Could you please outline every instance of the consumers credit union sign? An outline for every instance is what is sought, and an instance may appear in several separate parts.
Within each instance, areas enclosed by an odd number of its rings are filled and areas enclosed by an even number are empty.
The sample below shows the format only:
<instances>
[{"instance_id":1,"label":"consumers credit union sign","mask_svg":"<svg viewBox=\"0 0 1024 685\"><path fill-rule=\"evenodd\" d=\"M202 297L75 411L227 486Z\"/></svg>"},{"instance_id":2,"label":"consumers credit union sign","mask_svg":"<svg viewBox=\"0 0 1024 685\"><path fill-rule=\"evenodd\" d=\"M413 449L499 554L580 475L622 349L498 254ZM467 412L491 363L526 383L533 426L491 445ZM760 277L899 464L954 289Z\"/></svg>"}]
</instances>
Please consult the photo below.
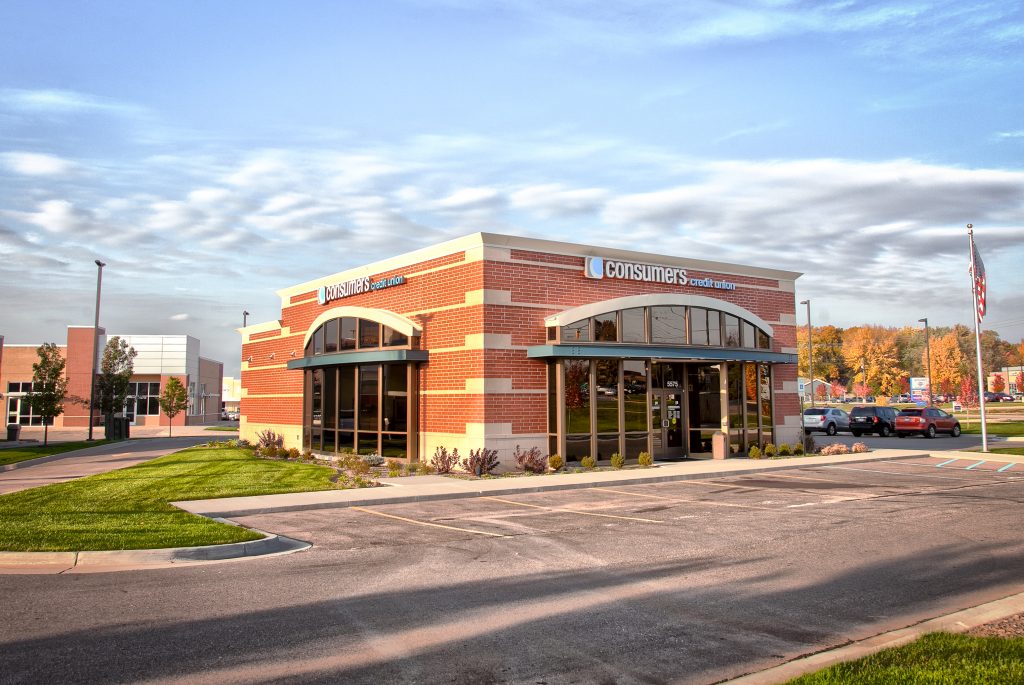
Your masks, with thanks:
<instances>
[{"instance_id":1,"label":"consumers credit union sign","mask_svg":"<svg viewBox=\"0 0 1024 685\"><path fill-rule=\"evenodd\" d=\"M374 281L367 277L362 277L328 285L320 286L317 292L317 300L320 305L324 305L334 300L404 284L406 280L405 276L399 275Z\"/></svg>"},{"instance_id":2,"label":"consumers credit union sign","mask_svg":"<svg viewBox=\"0 0 1024 685\"><path fill-rule=\"evenodd\" d=\"M688 277L686 270L682 268L612 260L599 257L586 257L584 268L585 276L592 279L612 279L627 280L674 285L688 285L696 287L730 290L736 290L736 283L708 278L694 278Z\"/></svg>"}]
</instances>

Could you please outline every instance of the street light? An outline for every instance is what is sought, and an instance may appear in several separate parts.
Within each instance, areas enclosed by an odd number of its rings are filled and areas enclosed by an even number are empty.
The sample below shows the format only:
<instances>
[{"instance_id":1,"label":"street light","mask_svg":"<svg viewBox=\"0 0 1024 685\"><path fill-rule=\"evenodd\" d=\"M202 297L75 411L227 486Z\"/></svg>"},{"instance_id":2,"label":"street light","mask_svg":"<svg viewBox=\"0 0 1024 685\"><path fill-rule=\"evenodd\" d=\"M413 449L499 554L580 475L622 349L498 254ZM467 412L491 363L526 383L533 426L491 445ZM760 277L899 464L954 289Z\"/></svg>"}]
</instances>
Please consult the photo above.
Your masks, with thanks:
<instances>
[{"instance_id":1,"label":"street light","mask_svg":"<svg viewBox=\"0 0 1024 685\"><path fill-rule=\"evenodd\" d=\"M933 406L933 393L930 356L930 343L928 319L926 317L918 320L919 322L923 322L925 327L926 341L928 382L929 402L929 406Z\"/></svg>"},{"instance_id":2,"label":"street light","mask_svg":"<svg viewBox=\"0 0 1024 685\"><path fill-rule=\"evenodd\" d=\"M811 393L811 407L814 408L815 397L814 399L814 385L813 361L812 352L812 333L810 307L810 299L799 302L807 307L807 313L808 345L808 364L809 378Z\"/></svg>"},{"instance_id":3,"label":"street light","mask_svg":"<svg viewBox=\"0 0 1024 685\"><path fill-rule=\"evenodd\" d=\"M249 312L244 310L243 313L243 327L244 329L247 325L247 318L250 314Z\"/></svg>"},{"instance_id":4,"label":"street light","mask_svg":"<svg viewBox=\"0 0 1024 685\"><path fill-rule=\"evenodd\" d=\"M100 303L102 273L102 269L106 264L96 258L95 263L98 267L97 276L94 328L92 364L90 383L89 419L88 434L87 440L93 440L94 408L96 383L98 348L98 330Z\"/></svg>"}]
</instances>

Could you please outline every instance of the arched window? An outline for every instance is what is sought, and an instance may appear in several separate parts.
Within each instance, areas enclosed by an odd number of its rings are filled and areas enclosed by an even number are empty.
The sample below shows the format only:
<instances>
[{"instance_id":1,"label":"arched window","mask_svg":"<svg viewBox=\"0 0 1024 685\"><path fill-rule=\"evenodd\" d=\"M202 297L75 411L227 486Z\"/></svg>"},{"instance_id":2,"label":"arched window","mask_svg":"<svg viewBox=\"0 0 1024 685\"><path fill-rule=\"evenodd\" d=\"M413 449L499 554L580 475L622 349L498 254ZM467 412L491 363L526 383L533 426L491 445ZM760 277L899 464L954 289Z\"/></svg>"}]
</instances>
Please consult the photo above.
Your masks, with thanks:
<instances>
[{"instance_id":1,"label":"arched window","mask_svg":"<svg viewBox=\"0 0 1024 685\"><path fill-rule=\"evenodd\" d=\"M374 350L386 348L409 348L411 341L410 337L386 324L362 317L345 316L326 321L316 328L310 337L305 349L304 356L309 357L318 355L342 352Z\"/></svg>"}]
</instances>

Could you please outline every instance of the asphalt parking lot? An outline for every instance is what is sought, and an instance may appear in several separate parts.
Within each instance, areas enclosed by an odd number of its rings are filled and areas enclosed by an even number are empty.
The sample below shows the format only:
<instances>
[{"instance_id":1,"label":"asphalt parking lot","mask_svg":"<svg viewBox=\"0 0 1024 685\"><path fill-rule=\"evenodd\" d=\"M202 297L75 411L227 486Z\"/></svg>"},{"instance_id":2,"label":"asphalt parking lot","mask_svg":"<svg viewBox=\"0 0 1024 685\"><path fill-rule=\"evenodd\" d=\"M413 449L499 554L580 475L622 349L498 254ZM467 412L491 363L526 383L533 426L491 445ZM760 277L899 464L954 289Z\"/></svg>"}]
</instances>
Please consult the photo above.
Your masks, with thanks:
<instances>
[{"instance_id":1,"label":"asphalt parking lot","mask_svg":"<svg viewBox=\"0 0 1024 685\"><path fill-rule=\"evenodd\" d=\"M240 523L315 542L310 551L288 556L191 568L109 574L0 577L10 619L0 629L3 682L54 680L102 682L319 682L710 683L780 663L786 659L1020 591L1024 554L1018 526L1024 511L1024 466L978 460L908 458L862 464L824 466L710 479L432 502L244 516Z\"/></svg>"}]
</instances>

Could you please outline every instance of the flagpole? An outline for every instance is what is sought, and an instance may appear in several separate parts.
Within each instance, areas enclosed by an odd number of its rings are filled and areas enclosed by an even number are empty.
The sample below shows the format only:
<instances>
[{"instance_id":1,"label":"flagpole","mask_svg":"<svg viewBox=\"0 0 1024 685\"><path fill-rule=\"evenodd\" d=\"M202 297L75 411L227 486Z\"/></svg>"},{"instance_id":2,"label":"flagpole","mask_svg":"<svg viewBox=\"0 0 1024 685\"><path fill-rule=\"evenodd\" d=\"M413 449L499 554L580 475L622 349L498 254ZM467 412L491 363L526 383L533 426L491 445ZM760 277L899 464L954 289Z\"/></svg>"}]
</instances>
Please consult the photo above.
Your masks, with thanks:
<instances>
[{"instance_id":1,"label":"flagpole","mask_svg":"<svg viewBox=\"0 0 1024 685\"><path fill-rule=\"evenodd\" d=\"M976 357L979 389L978 393L979 399L982 445L982 452L989 453L988 446L984 391L984 380L982 363L977 285L975 258L976 252L973 239L973 224L967 224L970 244L971 264L971 275L974 310L973 316L975 325L976 347Z\"/></svg>"}]
</instances>

